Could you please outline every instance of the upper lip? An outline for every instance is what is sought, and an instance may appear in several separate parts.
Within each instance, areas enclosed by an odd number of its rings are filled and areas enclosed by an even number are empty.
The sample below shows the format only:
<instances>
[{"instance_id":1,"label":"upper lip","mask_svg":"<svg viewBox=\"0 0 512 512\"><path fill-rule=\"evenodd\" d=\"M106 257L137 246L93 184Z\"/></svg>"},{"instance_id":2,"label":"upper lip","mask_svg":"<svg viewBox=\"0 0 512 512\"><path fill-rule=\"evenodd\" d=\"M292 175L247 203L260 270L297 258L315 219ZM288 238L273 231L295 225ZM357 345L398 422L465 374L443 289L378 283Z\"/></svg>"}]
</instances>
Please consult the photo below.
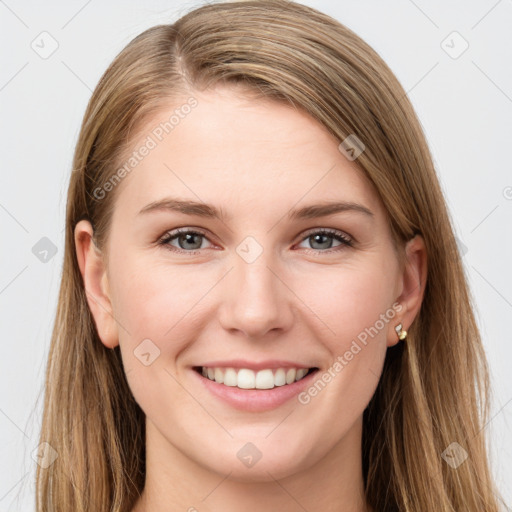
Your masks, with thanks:
<instances>
[{"instance_id":1,"label":"upper lip","mask_svg":"<svg viewBox=\"0 0 512 512\"><path fill-rule=\"evenodd\" d=\"M256 371L265 369L294 368L300 369L301 368L307 369L314 368L314 365L305 365L301 363L282 360L269 360L257 362L239 359L234 360L209 361L201 364L200 367L211 367L227 368L229 367L239 369L243 368L246 369L250 369Z\"/></svg>"}]
</instances>

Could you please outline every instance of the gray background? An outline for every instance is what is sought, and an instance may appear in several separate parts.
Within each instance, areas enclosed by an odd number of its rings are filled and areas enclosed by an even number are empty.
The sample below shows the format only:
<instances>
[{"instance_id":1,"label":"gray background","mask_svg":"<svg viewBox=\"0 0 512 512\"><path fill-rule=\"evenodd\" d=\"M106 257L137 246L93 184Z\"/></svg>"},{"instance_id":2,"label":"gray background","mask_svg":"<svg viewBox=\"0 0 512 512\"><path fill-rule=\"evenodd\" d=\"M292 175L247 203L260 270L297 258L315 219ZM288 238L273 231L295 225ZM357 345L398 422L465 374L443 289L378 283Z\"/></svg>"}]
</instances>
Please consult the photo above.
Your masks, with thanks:
<instances>
[{"instance_id":1,"label":"gray background","mask_svg":"<svg viewBox=\"0 0 512 512\"><path fill-rule=\"evenodd\" d=\"M0 512L33 510L35 464L31 454L38 444L44 375L62 265L65 200L72 156L85 106L99 78L118 51L143 30L157 24L169 23L202 2L164 1L111 1L85 0L50 2L0 0L0 32L2 36L2 64L0 68L1 167L0 202L1 249L0 254L0 323L2 346L0 358ZM512 258L512 177L509 153L512 123L512 0L429 2L425 0L359 1L312 0L303 2L329 14L348 26L375 48L397 75L418 113L428 139L460 243L491 370L493 391L492 418L486 427L494 475L508 503L512 503L512 428L510 424L512 412L512 342L509 324L512 314L512 279L510 269ZM41 54L52 49L52 44L59 46L51 56Z\"/></svg>"}]
</instances>

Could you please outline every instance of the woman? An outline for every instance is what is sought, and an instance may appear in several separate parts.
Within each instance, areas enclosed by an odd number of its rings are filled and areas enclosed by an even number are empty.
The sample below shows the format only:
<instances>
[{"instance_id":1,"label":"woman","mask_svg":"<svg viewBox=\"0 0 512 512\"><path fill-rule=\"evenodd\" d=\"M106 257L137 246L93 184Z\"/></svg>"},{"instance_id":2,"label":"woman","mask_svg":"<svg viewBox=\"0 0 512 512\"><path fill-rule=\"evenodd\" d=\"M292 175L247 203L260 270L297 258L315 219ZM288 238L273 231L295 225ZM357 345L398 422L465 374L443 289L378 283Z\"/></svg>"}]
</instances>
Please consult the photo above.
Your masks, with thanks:
<instances>
[{"instance_id":1,"label":"woman","mask_svg":"<svg viewBox=\"0 0 512 512\"><path fill-rule=\"evenodd\" d=\"M250 1L204 5L172 24L153 27L134 39L114 60L95 90L86 111L76 151L68 196L64 269L47 375L42 438L58 456L37 473L37 511L74 511L255 510L429 511L498 511L498 498L488 464L483 427L488 414L488 370L449 216L422 130L405 92L381 58L350 30L320 12L290 1Z\"/></svg>"}]
</instances>

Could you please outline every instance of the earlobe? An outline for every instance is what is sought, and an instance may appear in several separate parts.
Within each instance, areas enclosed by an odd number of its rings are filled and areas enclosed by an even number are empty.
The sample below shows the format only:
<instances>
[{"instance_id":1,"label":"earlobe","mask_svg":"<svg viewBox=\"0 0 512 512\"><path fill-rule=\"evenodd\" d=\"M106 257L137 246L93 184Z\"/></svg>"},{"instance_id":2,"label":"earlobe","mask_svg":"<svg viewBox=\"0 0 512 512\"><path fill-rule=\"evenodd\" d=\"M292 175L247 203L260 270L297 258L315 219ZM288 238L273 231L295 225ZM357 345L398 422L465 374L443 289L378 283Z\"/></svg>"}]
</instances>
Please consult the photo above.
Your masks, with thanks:
<instances>
[{"instance_id":1,"label":"earlobe","mask_svg":"<svg viewBox=\"0 0 512 512\"><path fill-rule=\"evenodd\" d=\"M101 252L93 242L93 230L90 222L86 220L81 220L76 225L74 234L77 260L82 276L88 304L96 325L98 334L103 344L109 348L113 348L119 344L117 324L114 318L106 269Z\"/></svg>"},{"instance_id":2,"label":"earlobe","mask_svg":"<svg viewBox=\"0 0 512 512\"><path fill-rule=\"evenodd\" d=\"M427 275L427 254L425 244L422 236L418 234L407 242L405 249L405 263L401 274L402 288L401 295L395 300L400 304L401 308L394 322L395 326L401 323L403 331L408 331L410 327L420 310L425 290ZM391 332L392 339L388 346L391 346L399 342L399 337L393 328Z\"/></svg>"}]
</instances>

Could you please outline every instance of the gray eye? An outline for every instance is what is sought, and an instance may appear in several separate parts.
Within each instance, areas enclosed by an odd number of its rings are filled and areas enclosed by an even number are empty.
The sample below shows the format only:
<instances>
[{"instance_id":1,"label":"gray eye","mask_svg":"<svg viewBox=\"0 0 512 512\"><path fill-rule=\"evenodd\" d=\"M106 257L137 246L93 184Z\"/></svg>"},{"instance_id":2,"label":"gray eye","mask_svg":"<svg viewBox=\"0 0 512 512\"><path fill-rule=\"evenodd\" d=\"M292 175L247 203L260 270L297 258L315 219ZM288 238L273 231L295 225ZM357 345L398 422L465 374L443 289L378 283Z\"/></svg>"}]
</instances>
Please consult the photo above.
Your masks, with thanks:
<instances>
[{"instance_id":1,"label":"gray eye","mask_svg":"<svg viewBox=\"0 0 512 512\"><path fill-rule=\"evenodd\" d=\"M190 232L186 233L181 233L174 238L178 241L179 248L184 250L189 249L195 250L201 248L202 244L202 240L205 236L198 233Z\"/></svg>"},{"instance_id":2,"label":"gray eye","mask_svg":"<svg viewBox=\"0 0 512 512\"><path fill-rule=\"evenodd\" d=\"M319 230L321 231L312 232L303 239L302 243L309 242L310 246L312 250L318 250L321 252L326 252L334 247L343 246L350 246L352 241L345 236L342 232L335 231L331 232L332 231ZM333 244L334 240L338 242L337 244Z\"/></svg>"},{"instance_id":3,"label":"gray eye","mask_svg":"<svg viewBox=\"0 0 512 512\"><path fill-rule=\"evenodd\" d=\"M307 239L313 244L319 244L316 247L313 245L312 246L313 249L328 249L332 247L333 239L332 235L323 234L319 233L320 234L316 234L310 235Z\"/></svg>"}]
</instances>

